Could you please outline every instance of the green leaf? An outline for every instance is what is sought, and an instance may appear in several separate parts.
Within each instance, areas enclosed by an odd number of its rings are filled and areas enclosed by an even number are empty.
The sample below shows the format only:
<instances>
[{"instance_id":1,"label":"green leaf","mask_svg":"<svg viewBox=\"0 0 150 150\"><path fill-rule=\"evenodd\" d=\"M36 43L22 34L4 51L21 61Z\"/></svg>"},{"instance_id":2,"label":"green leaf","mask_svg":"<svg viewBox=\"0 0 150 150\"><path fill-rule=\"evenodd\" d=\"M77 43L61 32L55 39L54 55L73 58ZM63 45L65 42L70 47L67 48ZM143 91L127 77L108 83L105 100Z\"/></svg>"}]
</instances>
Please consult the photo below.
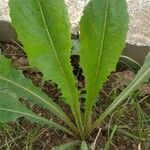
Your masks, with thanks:
<instances>
[{"instance_id":1,"label":"green leaf","mask_svg":"<svg viewBox=\"0 0 150 150\"><path fill-rule=\"evenodd\" d=\"M82 141L81 148L81 150L88 150L88 147L85 141Z\"/></svg>"},{"instance_id":2,"label":"green leaf","mask_svg":"<svg viewBox=\"0 0 150 150\"><path fill-rule=\"evenodd\" d=\"M73 76L70 62L71 40L70 28L68 16L64 0L48 0L10 0L9 2L10 10L10 14L13 26L14 26L17 32L19 40L21 41L28 56L30 65L37 68L44 73L44 79L50 79L59 85L65 98L70 105L73 113L75 117L76 123L80 129L82 127L82 123L81 119L79 99L78 92L75 86L75 80Z\"/></svg>"},{"instance_id":3,"label":"green leaf","mask_svg":"<svg viewBox=\"0 0 150 150\"><path fill-rule=\"evenodd\" d=\"M112 141L114 135L117 129L117 125L116 124L113 128L111 133L105 146L104 150L109 150L110 149L110 145Z\"/></svg>"},{"instance_id":4,"label":"green leaf","mask_svg":"<svg viewBox=\"0 0 150 150\"><path fill-rule=\"evenodd\" d=\"M124 64L128 67L136 72L141 68L141 65L133 59L127 56L123 55L120 57L120 62Z\"/></svg>"},{"instance_id":5,"label":"green leaf","mask_svg":"<svg viewBox=\"0 0 150 150\"><path fill-rule=\"evenodd\" d=\"M9 94L10 91L19 97L27 98L28 100L40 105L41 106L44 108L45 108L55 115L61 119L66 123L75 131L76 131L76 127L74 125L63 111L58 105L57 105L37 87L33 86L32 82L23 76L23 74L19 71L13 69L11 65L9 60L4 57L5 56L0 55L0 91L2 91L8 94ZM1 98L1 94L0 92L0 96Z\"/></svg>"},{"instance_id":6,"label":"green leaf","mask_svg":"<svg viewBox=\"0 0 150 150\"><path fill-rule=\"evenodd\" d=\"M88 123L91 113L91 109L95 102L98 95L99 90L101 89L103 84L106 80L111 71L114 71L119 58L123 49L125 45L126 34L128 29L128 17L126 4L125 0L91 0L84 10L84 14L81 20L80 25L80 42L81 44L80 49L81 65L83 69L86 79L86 90L87 92L85 108L85 119Z\"/></svg>"},{"instance_id":7,"label":"green leaf","mask_svg":"<svg viewBox=\"0 0 150 150\"><path fill-rule=\"evenodd\" d=\"M87 132L88 134L98 126L99 126L102 121L109 115L110 115L115 108L120 104L134 91L138 89L141 84L148 81L150 77L150 51L146 58L144 64L141 68L138 73L134 79L123 91L112 103L103 113L96 121L92 126L88 132Z\"/></svg>"},{"instance_id":8,"label":"green leaf","mask_svg":"<svg viewBox=\"0 0 150 150\"><path fill-rule=\"evenodd\" d=\"M79 144L81 142L79 141L71 141L73 142L69 142L65 144L59 145L61 146L57 146L53 148L51 149L53 150L74 150L74 146Z\"/></svg>"},{"instance_id":9,"label":"green leaf","mask_svg":"<svg viewBox=\"0 0 150 150\"><path fill-rule=\"evenodd\" d=\"M14 121L18 118L23 116L30 120L30 121L42 124L42 125L46 124L52 127L54 127L70 134L73 135L73 133L69 131L69 130L62 126L61 126L58 124L52 121L50 121L37 115L31 111L29 110L20 103L17 96L13 95L13 96L9 94L5 94L0 91L0 121L3 122Z\"/></svg>"}]
</instances>

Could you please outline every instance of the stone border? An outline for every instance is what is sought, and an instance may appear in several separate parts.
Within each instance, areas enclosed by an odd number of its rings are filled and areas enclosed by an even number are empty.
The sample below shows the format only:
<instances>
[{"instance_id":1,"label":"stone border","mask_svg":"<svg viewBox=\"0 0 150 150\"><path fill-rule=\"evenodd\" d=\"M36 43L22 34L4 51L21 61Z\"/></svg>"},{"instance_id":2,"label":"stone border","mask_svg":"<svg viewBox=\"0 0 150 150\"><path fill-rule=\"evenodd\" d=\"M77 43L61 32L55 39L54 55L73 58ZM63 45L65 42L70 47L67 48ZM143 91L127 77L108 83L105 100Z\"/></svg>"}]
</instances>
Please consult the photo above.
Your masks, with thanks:
<instances>
[{"instance_id":1,"label":"stone border","mask_svg":"<svg viewBox=\"0 0 150 150\"><path fill-rule=\"evenodd\" d=\"M150 0L126 0L127 2L129 17L129 28L127 37L126 42L133 45L144 46L150 46L150 4ZM65 2L67 6L70 18L71 26L73 30L76 29L80 28L78 27L79 21L83 13L84 8L89 1L90 0L65 0ZM10 22L8 0L0 0L0 20L4 20Z\"/></svg>"},{"instance_id":2,"label":"stone border","mask_svg":"<svg viewBox=\"0 0 150 150\"><path fill-rule=\"evenodd\" d=\"M150 15L150 11L148 11L148 9L150 5L150 0L127 0L128 4L128 11L131 12L135 12L133 13L129 13L130 15L130 20L129 31L127 41L127 43L131 43L129 44L126 44L123 54L129 56L135 60L140 63L142 63L145 57L150 50L150 47L147 46L137 46L133 44L135 43L138 45L142 45L142 44L138 44L138 42L142 43L144 44L143 45L147 44L150 45L149 40L150 42L150 37L149 39L147 35L150 31L150 27L148 26L150 21L146 19ZM10 18L8 18L8 12L5 10L8 10L7 1L9 0L0 0L0 2L2 2L5 4L3 9L5 9L1 11L4 12L5 15L0 18L0 41L9 42L11 42L11 40L17 40L17 36L14 29L11 26L10 22ZM76 25L78 21L79 20L83 9L86 4L89 0L65 0L68 7L68 9L71 21L73 28L77 26ZM147 25L147 30L145 35L143 35L145 29L140 30L142 29L141 28L144 25L142 24ZM75 14L71 12L77 12L76 16ZM130 44L132 44L134 45L130 45ZM139 27L140 27L140 29L138 28ZM80 2L80 6L79 4ZM138 19L137 17L138 15ZM139 36L139 40L138 38Z\"/></svg>"},{"instance_id":3,"label":"stone border","mask_svg":"<svg viewBox=\"0 0 150 150\"><path fill-rule=\"evenodd\" d=\"M150 47L146 46L139 46L128 44L127 43L123 51L123 55L130 57L134 60L138 62L139 64L143 64L143 63L145 59L145 58L150 51Z\"/></svg>"},{"instance_id":4,"label":"stone border","mask_svg":"<svg viewBox=\"0 0 150 150\"><path fill-rule=\"evenodd\" d=\"M6 21L0 21L0 41L7 42L11 42L11 40L15 40L16 41L17 40L17 36L15 31L12 27L10 23Z\"/></svg>"},{"instance_id":5,"label":"stone border","mask_svg":"<svg viewBox=\"0 0 150 150\"><path fill-rule=\"evenodd\" d=\"M150 47L146 46L139 46L128 44L126 44L126 47L124 49L123 54L130 57L139 63L142 64L146 55L148 54L149 51L150 53ZM10 23L5 21L1 21L0 24L0 41L7 42L11 42L13 40L17 41L17 36L14 29L12 27Z\"/></svg>"}]
</instances>

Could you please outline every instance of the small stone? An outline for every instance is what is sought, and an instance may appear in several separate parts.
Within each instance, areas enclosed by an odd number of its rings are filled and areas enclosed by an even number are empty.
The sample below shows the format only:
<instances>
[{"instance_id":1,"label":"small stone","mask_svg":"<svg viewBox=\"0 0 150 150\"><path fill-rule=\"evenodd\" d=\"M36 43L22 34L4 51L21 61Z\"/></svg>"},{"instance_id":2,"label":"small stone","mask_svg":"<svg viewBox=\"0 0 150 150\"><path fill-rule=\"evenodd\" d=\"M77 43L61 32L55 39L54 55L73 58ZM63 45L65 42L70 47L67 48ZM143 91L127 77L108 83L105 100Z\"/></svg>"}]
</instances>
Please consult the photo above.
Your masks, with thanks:
<instances>
[{"instance_id":1,"label":"small stone","mask_svg":"<svg viewBox=\"0 0 150 150\"><path fill-rule=\"evenodd\" d=\"M42 116L42 113L39 113L39 116Z\"/></svg>"},{"instance_id":2,"label":"small stone","mask_svg":"<svg viewBox=\"0 0 150 150\"><path fill-rule=\"evenodd\" d=\"M15 59L15 61L13 61L13 66L17 68L20 67L24 66L28 66L28 64L29 64L27 59L23 57L19 57L21 58Z\"/></svg>"},{"instance_id":3,"label":"small stone","mask_svg":"<svg viewBox=\"0 0 150 150\"><path fill-rule=\"evenodd\" d=\"M50 135L50 133L46 133L46 136L49 137Z\"/></svg>"}]
</instances>

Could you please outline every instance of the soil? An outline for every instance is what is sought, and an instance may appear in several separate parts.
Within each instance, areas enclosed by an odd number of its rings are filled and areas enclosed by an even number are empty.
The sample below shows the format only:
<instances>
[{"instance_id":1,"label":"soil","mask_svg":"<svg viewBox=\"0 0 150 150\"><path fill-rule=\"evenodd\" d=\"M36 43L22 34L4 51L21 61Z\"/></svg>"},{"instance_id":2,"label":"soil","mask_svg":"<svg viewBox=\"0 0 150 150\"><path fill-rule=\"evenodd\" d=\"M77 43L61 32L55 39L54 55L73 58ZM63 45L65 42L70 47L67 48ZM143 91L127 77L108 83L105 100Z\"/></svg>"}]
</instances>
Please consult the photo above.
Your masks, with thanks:
<instances>
[{"instance_id":1,"label":"soil","mask_svg":"<svg viewBox=\"0 0 150 150\"><path fill-rule=\"evenodd\" d=\"M62 144L66 143L73 140L73 138L66 134L62 132L55 129L52 129L46 126L42 127L36 124L31 123L24 118L20 118L15 122L10 122L5 126L8 126L9 132L6 132L6 129L0 126L1 127L0 138L0 147L8 141L14 139L14 142L3 147L2 150L6 150L8 145L10 146L10 150L23 150L26 146L31 147L32 150L49 150L53 147ZM21 69L26 77L32 80L33 84L36 86L41 87L41 90L54 100L71 118L73 118L68 105L63 102L60 98L62 94L60 89L59 89L57 84L52 82L51 80L47 81L42 80L43 75L40 71L30 68L29 69L29 65L26 54L23 51L16 43L1 43L1 50L4 55L12 61L12 65L17 69ZM107 106L112 102L110 97L114 84L118 84L117 80L116 82L117 73L129 71L127 67L119 64L117 66L117 71L112 73L105 84L103 88L100 92L99 97L100 101L97 102L93 116L94 121L100 113L107 108ZM110 146L110 150L137 150L138 148L139 142L131 138L127 138L122 133L116 132L113 138L113 142ZM77 79L77 87L81 94L82 95L85 93L84 88L85 84L84 77L82 74L82 70L79 65L80 59L78 55L71 55L70 61L73 67L73 72ZM105 122L101 127L102 129L97 141L97 150L102 149L108 140L108 134L111 130L111 128L109 132L107 126L110 121L110 117L108 117ZM46 110L37 105L32 105L21 98L21 102L25 103L26 107L31 108L35 112L49 119L53 119L60 124L64 124L62 121L52 115ZM123 117L123 121L128 124L132 122L132 126L136 125L137 114L135 110L129 105L129 109L131 109L130 113L125 111L123 114L127 117ZM93 143L95 139L99 129L96 129L87 140L89 144ZM84 111L83 107L85 99L84 96L81 96L80 100L81 102L81 107L82 111ZM116 120L121 118L113 118L112 124L118 121ZM117 88L117 93L121 93L121 88ZM79 150L79 147L74 148ZM125 84L120 87L126 86ZM132 119L130 118L134 118L134 122Z\"/></svg>"}]
</instances>

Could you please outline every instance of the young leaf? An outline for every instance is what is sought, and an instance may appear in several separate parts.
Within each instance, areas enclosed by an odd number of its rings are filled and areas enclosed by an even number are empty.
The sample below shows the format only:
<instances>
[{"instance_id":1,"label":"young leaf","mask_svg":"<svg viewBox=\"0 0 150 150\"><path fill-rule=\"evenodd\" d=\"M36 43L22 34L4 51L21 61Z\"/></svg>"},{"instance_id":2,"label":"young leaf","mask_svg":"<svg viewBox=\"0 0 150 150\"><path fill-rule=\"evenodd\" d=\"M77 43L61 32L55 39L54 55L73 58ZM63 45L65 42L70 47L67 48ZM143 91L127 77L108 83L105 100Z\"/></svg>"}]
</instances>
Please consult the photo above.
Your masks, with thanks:
<instances>
[{"instance_id":1,"label":"young leaf","mask_svg":"<svg viewBox=\"0 0 150 150\"><path fill-rule=\"evenodd\" d=\"M91 114L91 109L94 104L99 91L103 84L106 80L111 71L115 70L116 65L123 49L125 45L125 41L126 35L128 28L128 20L127 9L125 0L91 0L84 10L84 14L81 20L80 25L80 42L81 44L80 49L81 65L83 69L85 76L87 80L86 85L87 97L86 95L85 113L86 123L89 119Z\"/></svg>"},{"instance_id":2,"label":"young leaf","mask_svg":"<svg viewBox=\"0 0 150 150\"><path fill-rule=\"evenodd\" d=\"M13 94L10 95L10 93L8 94L4 94L1 90L0 93L0 121L3 122L14 121L18 118L23 116L30 120L30 121L42 124L42 125L46 124L52 127L54 127L70 134L73 135L73 133L69 131L69 130L62 126L52 121L50 121L39 116L35 114L31 111L29 110L20 103L17 97Z\"/></svg>"},{"instance_id":3,"label":"young leaf","mask_svg":"<svg viewBox=\"0 0 150 150\"><path fill-rule=\"evenodd\" d=\"M105 111L96 121L92 126L90 130L87 132L90 132L96 128L96 127L100 125L100 124L107 116L111 114L114 109L134 91L139 88L139 85L143 83L148 81L150 77L150 51L149 53L145 60L144 65L143 65L134 79L126 88L112 103Z\"/></svg>"},{"instance_id":4,"label":"young leaf","mask_svg":"<svg viewBox=\"0 0 150 150\"><path fill-rule=\"evenodd\" d=\"M28 56L30 65L37 68L44 73L44 79L50 79L59 85L65 98L70 105L72 109L77 124L79 128L82 128L82 124L80 111L79 106L80 106L79 102L79 98L77 90L75 86L75 80L73 76L71 67L70 62L71 38L70 30L69 25L69 21L65 5L64 0L49 0L10 0L9 2L10 10L10 14L13 26L14 26L17 32L19 40L21 41Z\"/></svg>"},{"instance_id":5,"label":"young leaf","mask_svg":"<svg viewBox=\"0 0 150 150\"><path fill-rule=\"evenodd\" d=\"M9 60L4 57L5 56L0 55L0 91L4 90L9 92L10 90L13 94L14 93L19 97L23 97L28 99L28 100L40 105L41 106L45 108L61 119L71 127L69 128L71 128L76 131L76 127L74 125L63 111L58 105L57 105L48 97L39 89L37 87L33 86L32 82L23 76L21 72L13 69L11 65ZM1 98L1 94L0 92L0 96Z\"/></svg>"},{"instance_id":6,"label":"young leaf","mask_svg":"<svg viewBox=\"0 0 150 150\"><path fill-rule=\"evenodd\" d=\"M88 147L85 141L82 141L81 146L81 150L88 150Z\"/></svg>"}]
</instances>

